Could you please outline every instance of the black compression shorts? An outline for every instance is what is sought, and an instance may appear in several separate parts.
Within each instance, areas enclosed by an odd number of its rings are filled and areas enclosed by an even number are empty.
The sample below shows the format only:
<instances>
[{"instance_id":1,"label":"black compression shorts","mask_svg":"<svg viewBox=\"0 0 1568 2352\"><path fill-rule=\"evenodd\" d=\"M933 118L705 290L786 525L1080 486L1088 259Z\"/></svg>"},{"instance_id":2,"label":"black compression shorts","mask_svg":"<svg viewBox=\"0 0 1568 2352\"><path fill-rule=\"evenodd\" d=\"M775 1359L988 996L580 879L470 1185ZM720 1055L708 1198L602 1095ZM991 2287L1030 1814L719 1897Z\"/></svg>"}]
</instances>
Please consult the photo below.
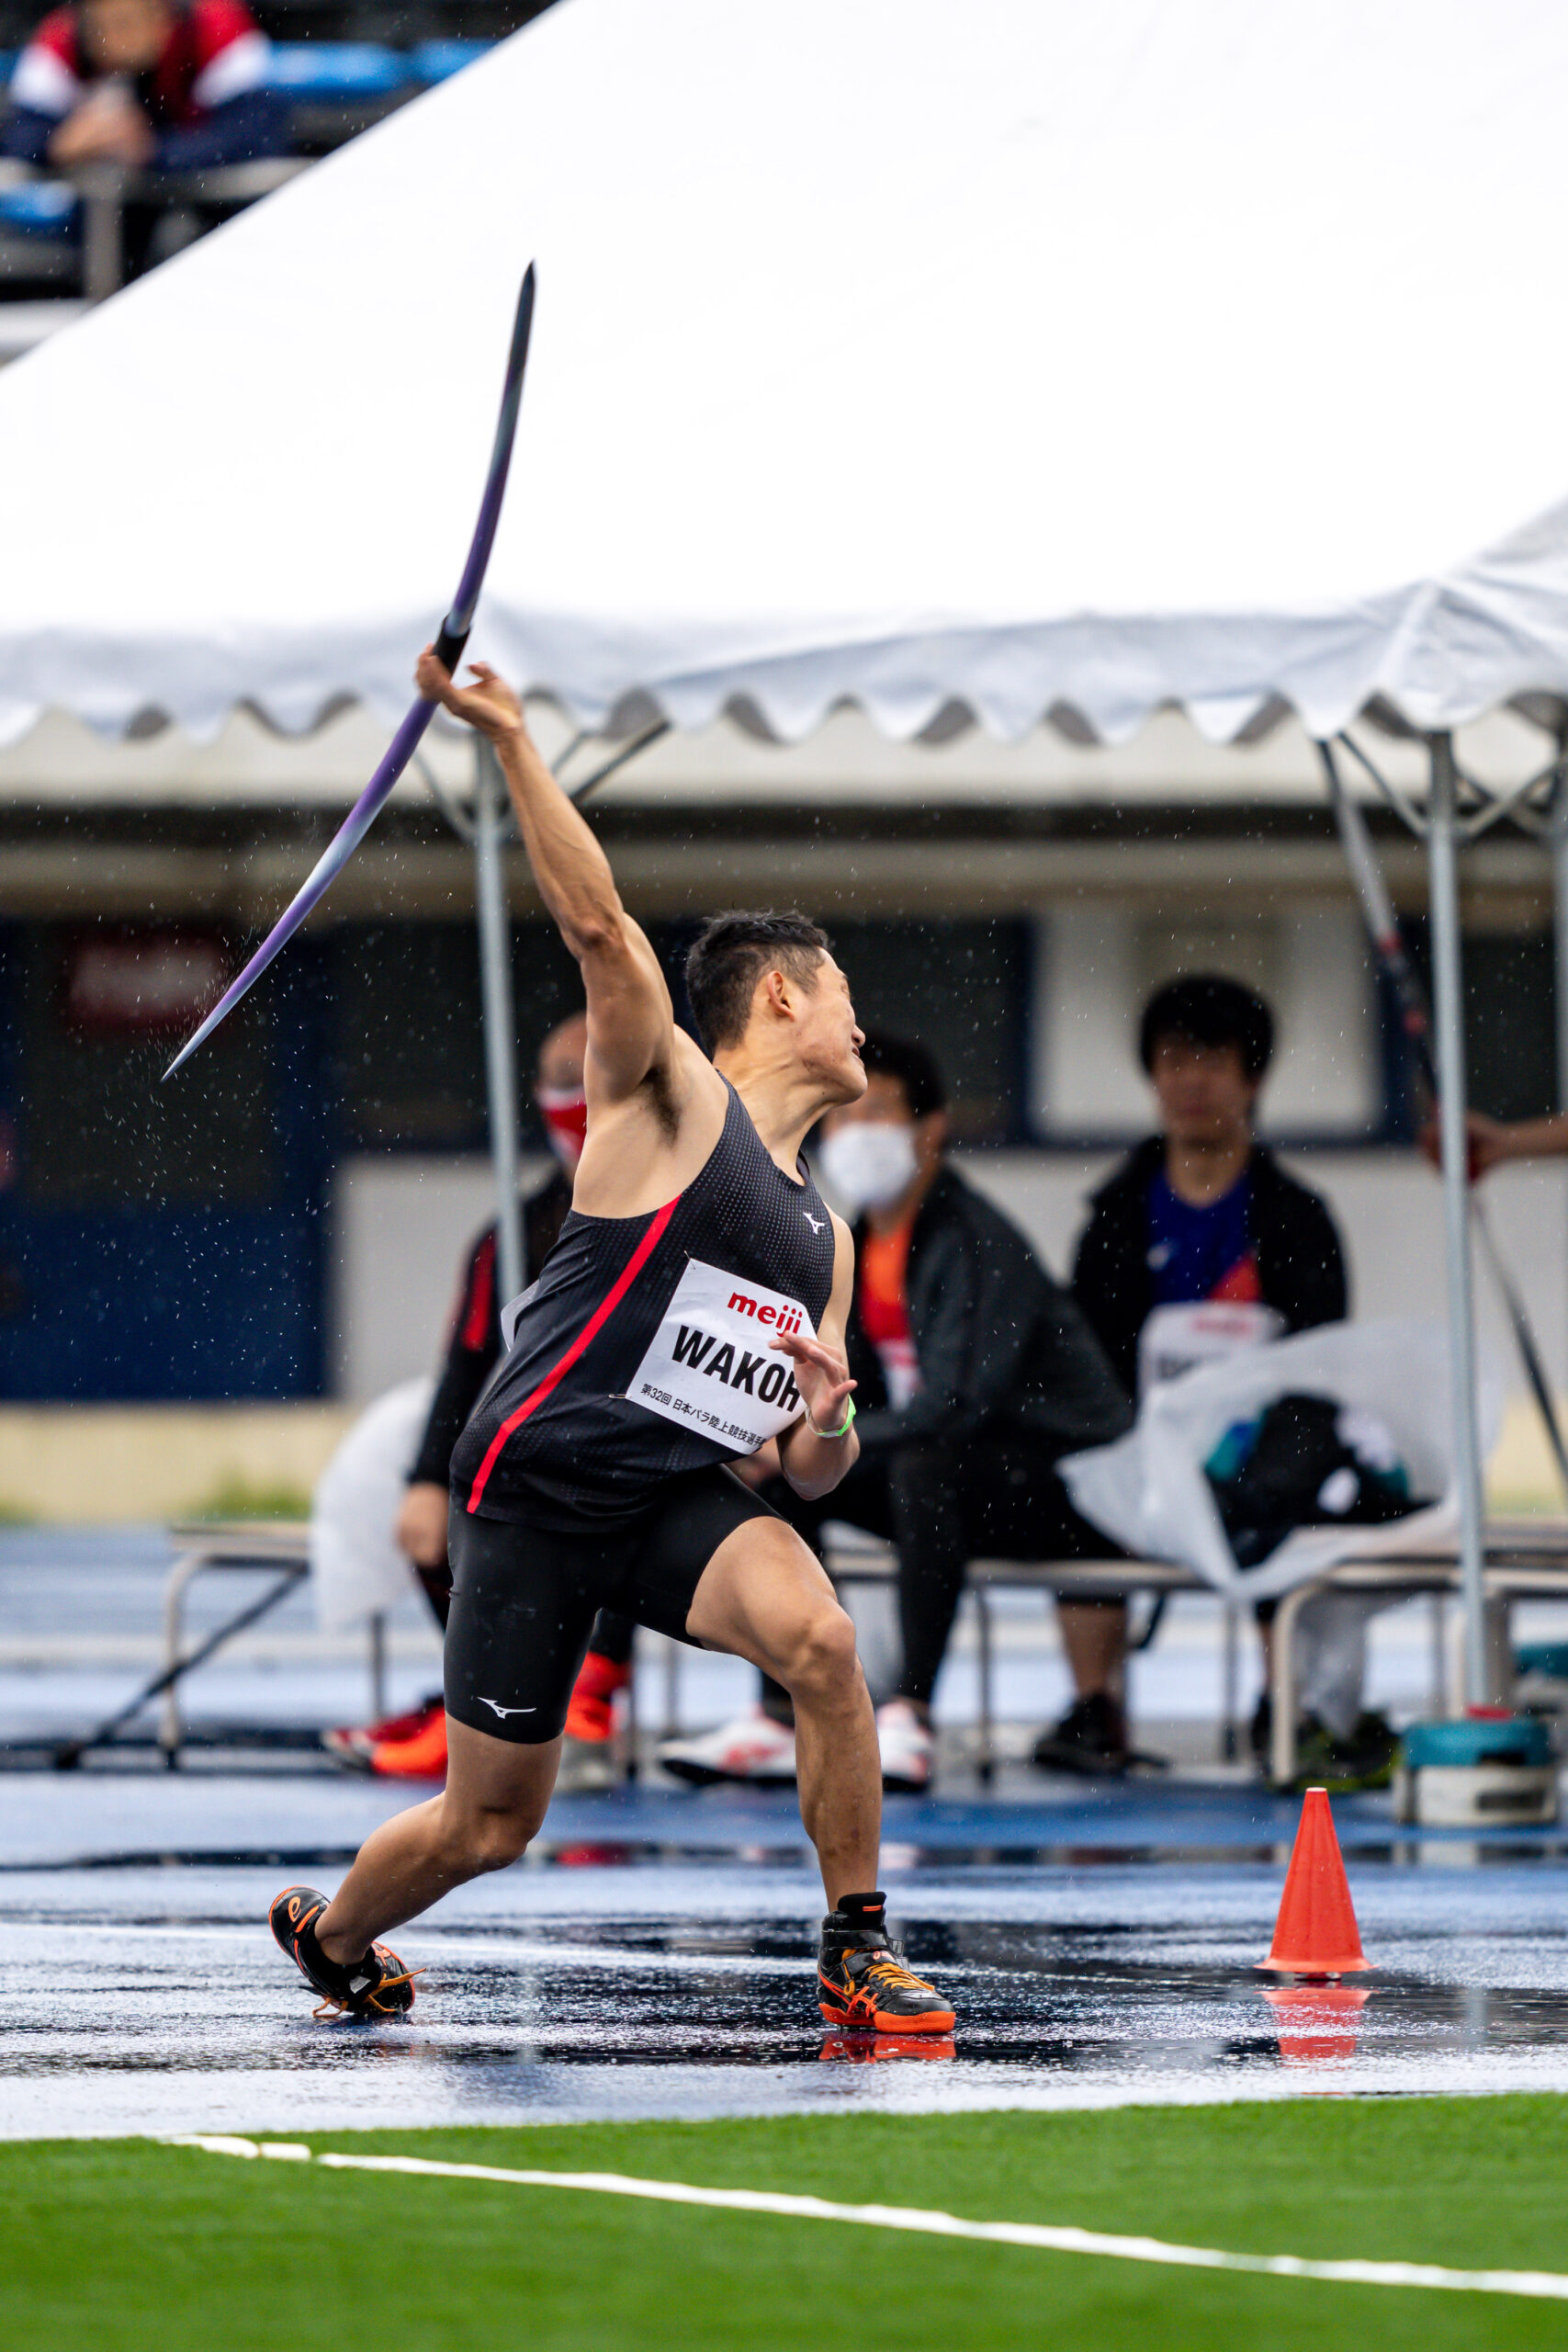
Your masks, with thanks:
<instances>
[{"instance_id":1,"label":"black compression shorts","mask_svg":"<svg viewBox=\"0 0 1568 2352\"><path fill-rule=\"evenodd\" d=\"M651 1511L616 1532L567 1532L470 1514L455 1496L449 1520L449 1554L455 1584L445 1641L445 1697L447 1714L481 1732L521 1744L545 1744L559 1735L596 1615L606 1608L676 1639L687 1641L686 1621L700 1577L723 1541L750 1520L779 1517L729 1469L718 1464L679 1475L663 1483Z\"/></svg>"}]
</instances>

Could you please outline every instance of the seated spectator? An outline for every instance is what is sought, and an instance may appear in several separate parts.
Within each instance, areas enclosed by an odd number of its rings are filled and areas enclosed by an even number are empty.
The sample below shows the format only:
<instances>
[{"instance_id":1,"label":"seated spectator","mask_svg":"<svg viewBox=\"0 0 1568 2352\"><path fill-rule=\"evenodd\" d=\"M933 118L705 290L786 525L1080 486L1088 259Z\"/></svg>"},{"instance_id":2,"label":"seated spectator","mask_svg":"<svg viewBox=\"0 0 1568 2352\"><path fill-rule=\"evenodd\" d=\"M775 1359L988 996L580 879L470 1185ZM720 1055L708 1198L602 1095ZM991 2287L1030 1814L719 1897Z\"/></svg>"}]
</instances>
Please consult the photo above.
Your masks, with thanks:
<instances>
[{"instance_id":1,"label":"seated spectator","mask_svg":"<svg viewBox=\"0 0 1568 2352\"><path fill-rule=\"evenodd\" d=\"M898 1789L923 1789L931 1774L931 1702L971 1556L1041 1559L1118 1557L1116 1548L1076 1514L1052 1465L1066 1453L1111 1441L1128 1427L1132 1414L1081 1312L1043 1270L1022 1235L947 1163L945 1095L934 1061L920 1046L871 1034L862 1050L869 1081L865 1096L824 1121L819 1166L827 1186L854 1221L856 1282L846 1347L856 1386L859 1460L830 1495L807 1502L776 1476L761 1488L766 1498L815 1545L826 1521L844 1521L897 1544L903 1665L896 1696L877 1716L885 1782ZM766 1684L758 1712L702 1738L665 1745L664 1766L692 1780L792 1778L795 1737L787 1694Z\"/></svg>"},{"instance_id":2,"label":"seated spectator","mask_svg":"<svg viewBox=\"0 0 1568 2352\"><path fill-rule=\"evenodd\" d=\"M1252 1134L1256 1102L1273 1052L1273 1021L1267 1004L1251 989L1223 976L1188 976L1157 989L1142 1014L1138 1053L1158 1104L1160 1131L1137 1147L1096 1193L1076 1260L1073 1292L1129 1395L1235 1349L1342 1319L1348 1312L1347 1277L1339 1236L1323 1200L1285 1173ZM1125 1603L1062 1600L1058 1614L1077 1696L1068 1713L1035 1752L1047 1769L1121 1770L1126 1739L1120 1698L1126 1639ZM1380 1777L1392 1757L1393 1737L1381 1719L1360 1715L1359 1685L1339 1722L1304 1724L1303 1754L1335 1777ZM1269 1724L1266 1694L1252 1724L1254 1751L1265 1757ZM1272 1606L1260 1605L1266 1649Z\"/></svg>"},{"instance_id":3,"label":"seated spectator","mask_svg":"<svg viewBox=\"0 0 1568 2352\"><path fill-rule=\"evenodd\" d=\"M46 17L22 50L10 85L8 110L0 125L0 153L15 160L62 169L108 161L134 168L186 173L282 153L287 144L287 113L266 85L270 45L239 0L77 0Z\"/></svg>"},{"instance_id":4,"label":"seated spectator","mask_svg":"<svg viewBox=\"0 0 1568 2352\"><path fill-rule=\"evenodd\" d=\"M451 1453L502 1351L501 1298L497 1278L497 1227L492 1224L477 1238L464 1263L443 1370L397 1521L396 1539L414 1567L438 1623L446 1629L453 1585L446 1555ZM539 1050L534 1097L558 1164L523 1202L525 1279L534 1279L557 1240L571 1204L572 1181L586 1134L587 1108L583 1082L587 1020L580 1012L547 1034ZM571 1697L566 1727L565 1776L580 1787L607 1781L613 1697L630 1681L631 1621L602 1611ZM322 1736L329 1749L349 1766L390 1777L440 1778L446 1767L446 1728L443 1696L434 1692L410 1713L372 1726L338 1728Z\"/></svg>"}]
</instances>

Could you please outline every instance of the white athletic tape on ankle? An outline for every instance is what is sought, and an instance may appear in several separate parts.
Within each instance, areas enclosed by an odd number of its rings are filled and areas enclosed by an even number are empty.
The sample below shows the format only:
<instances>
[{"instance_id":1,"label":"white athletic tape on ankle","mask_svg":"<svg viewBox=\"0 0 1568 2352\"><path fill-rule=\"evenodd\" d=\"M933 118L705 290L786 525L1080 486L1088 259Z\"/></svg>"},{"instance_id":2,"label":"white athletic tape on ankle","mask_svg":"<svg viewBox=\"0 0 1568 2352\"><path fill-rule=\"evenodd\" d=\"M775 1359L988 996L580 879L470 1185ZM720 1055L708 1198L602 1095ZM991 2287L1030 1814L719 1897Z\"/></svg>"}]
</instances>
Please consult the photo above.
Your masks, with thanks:
<instances>
[{"instance_id":1,"label":"white athletic tape on ankle","mask_svg":"<svg viewBox=\"0 0 1568 2352\"><path fill-rule=\"evenodd\" d=\"M711 2188L611 2174L516 2170L398 2155L360 2155L326 2151L312 2160L322 2168L386 2172L622 2196L671 2203L853 2224L1098 2257L1347 2284L1429 2289L1568 2301L1568 2275L1503 2270L1464 2271L1429 2265L1243 2254L1065 2227L969 2221L945 2212L875 2205L846 2205L814 2198L739 2189ZM260 2143L226 2136L180 2135L166 2143L227 2155L310 2157L310 2152L299 2143Z\"/></svg>"}]
</instances>

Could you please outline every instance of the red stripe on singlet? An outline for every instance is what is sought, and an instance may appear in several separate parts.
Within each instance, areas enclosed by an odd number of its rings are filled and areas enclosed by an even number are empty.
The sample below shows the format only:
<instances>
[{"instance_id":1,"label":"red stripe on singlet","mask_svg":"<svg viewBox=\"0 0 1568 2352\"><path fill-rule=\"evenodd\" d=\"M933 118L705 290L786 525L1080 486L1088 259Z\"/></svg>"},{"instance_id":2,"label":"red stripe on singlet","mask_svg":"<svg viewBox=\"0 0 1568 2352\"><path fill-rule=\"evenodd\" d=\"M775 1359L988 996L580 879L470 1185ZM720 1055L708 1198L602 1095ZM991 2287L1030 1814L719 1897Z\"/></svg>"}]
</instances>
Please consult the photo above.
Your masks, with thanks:
<instances>
[{"instance_id":1,"label":"red stripe on singlet","mask_svg":"<svg viewBox=\"0 0 1568 2352\"><path fill-rule=\"evenodd\" d=\"M460 1343L468 1351L480 1351L486 1347L492 1315L497 1243L494 1235L489 1235L481 1241L473 1264L472 1280L460 1335Z\"/></svg>"},{"instance_id":2,"label":"red stripe on singlet","mask_svg":"<svg viewBox=\"0 0 1568 2352\"><path fill-rule=\"evenodd\" d=\"M659 1242L682 1196L678 1195L655 1213L651 1224L619 1278L569 1349L525 1399L501 1425L491 1443L473 1483L466 1510L470 1515L476 1511L494 1464L513 1433L553 1390L591 1343L629 1290Z\"/></svg>"}]
</instances>

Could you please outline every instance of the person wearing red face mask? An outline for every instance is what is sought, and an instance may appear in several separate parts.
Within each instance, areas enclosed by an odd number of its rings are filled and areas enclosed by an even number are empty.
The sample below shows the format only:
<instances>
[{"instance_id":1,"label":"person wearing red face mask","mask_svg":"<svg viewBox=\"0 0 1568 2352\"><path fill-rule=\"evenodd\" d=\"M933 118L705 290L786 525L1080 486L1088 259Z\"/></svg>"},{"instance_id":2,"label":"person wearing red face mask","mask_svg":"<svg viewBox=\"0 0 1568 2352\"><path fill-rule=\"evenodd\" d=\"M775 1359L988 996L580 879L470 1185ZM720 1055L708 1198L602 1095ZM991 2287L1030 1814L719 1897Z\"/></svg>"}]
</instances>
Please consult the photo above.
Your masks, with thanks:
<instances>
[{"instance_id":1,"label":"person wearing red face mask","mask_svg":"<svg viewBox=\"0 0 1568 2352\"><path fill-rule=\"evenodd\" d=\"M451 1579L447 1560L448 1468L452 1450L502 1351L496 1227L492 1223L475 1241L463 1266L445 1363L394 1532L444 1629L450 1601ZM571 1203L572 1181L586 1136L587 1107L583 1079L587 1021L575 1013L548 1033L539 1049L534 1098L558 1165L523 1204L526 1278L536 1277L557 1239ZM580 1781L606 1777L613 1698L630 1678L631 1621L603 1611L572 1695L566 1736L579 1745L575 1758ZM437 1693L409 1713L378 1724L335 1729L323 1735L325 1746L345 1764L389 1777L440 1778L447 1761L443 1697Z\"/></svg>"}]
</instances>

